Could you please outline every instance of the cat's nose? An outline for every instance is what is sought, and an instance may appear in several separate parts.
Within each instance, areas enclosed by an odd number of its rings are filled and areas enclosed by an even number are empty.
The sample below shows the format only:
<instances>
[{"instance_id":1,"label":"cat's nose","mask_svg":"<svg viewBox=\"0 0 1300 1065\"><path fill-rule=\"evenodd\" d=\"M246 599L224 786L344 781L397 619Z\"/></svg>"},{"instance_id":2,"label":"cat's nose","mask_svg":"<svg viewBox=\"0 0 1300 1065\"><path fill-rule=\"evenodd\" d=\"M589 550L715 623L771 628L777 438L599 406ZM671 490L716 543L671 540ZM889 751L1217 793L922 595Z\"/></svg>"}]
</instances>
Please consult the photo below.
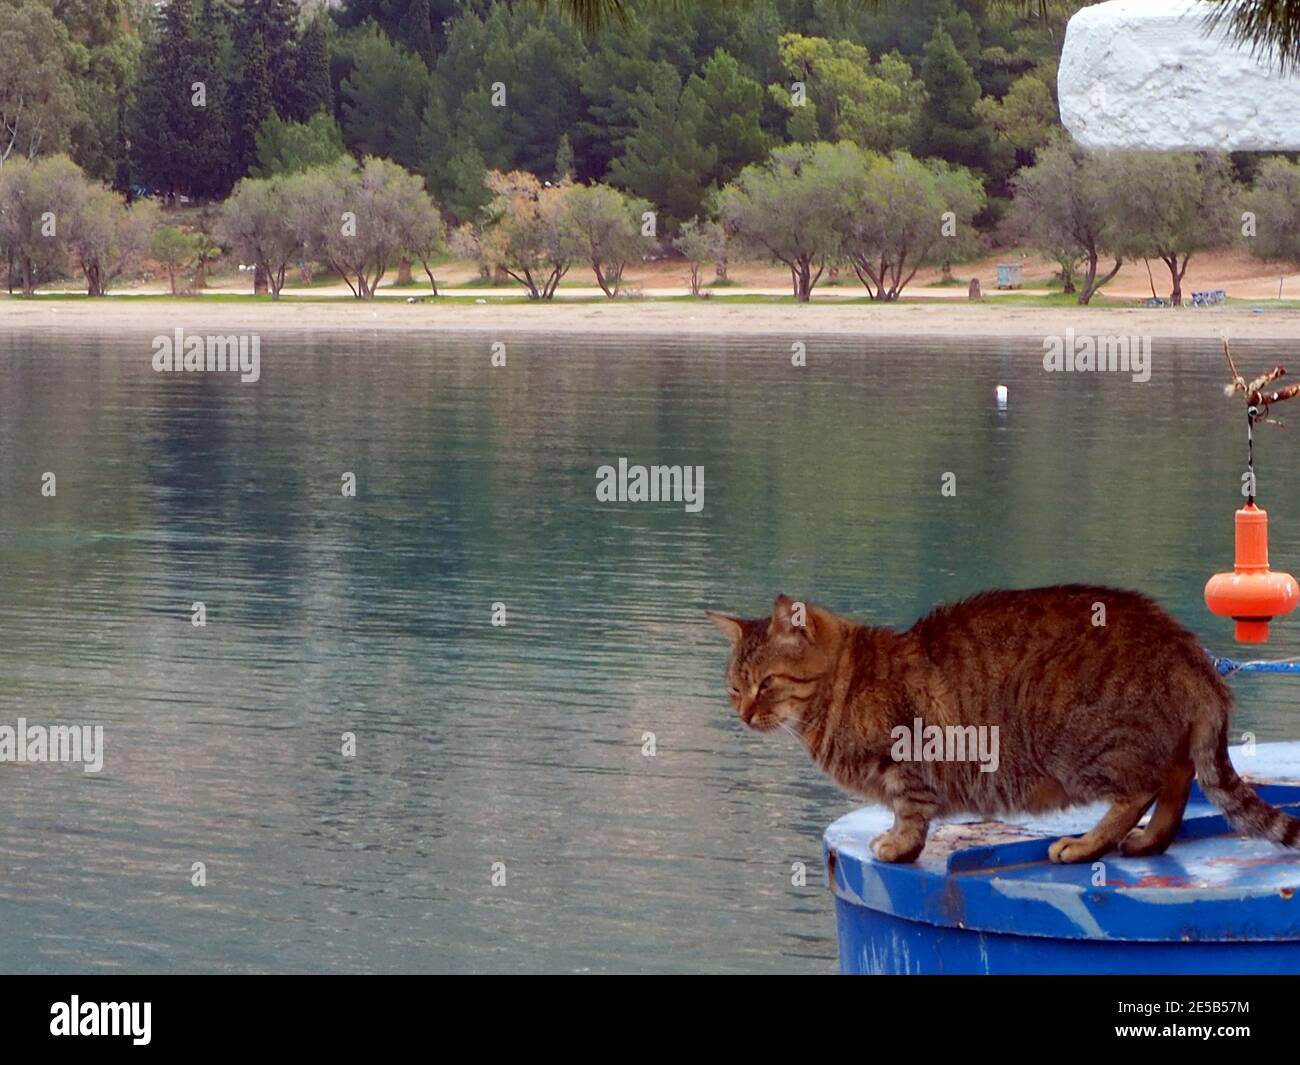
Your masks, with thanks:
<instances>
[{"instance_id":1,"label":"cat's nose","mask_svg":"<svg viewBox=\"0 0 1300 1065\"><path fill-rule=\"evenodd\" d=\"M756 700L751 700L742 704L740 710L740 715L742 722L748 725L751 721L756 709Z\"/></svg>"}]
</instances>

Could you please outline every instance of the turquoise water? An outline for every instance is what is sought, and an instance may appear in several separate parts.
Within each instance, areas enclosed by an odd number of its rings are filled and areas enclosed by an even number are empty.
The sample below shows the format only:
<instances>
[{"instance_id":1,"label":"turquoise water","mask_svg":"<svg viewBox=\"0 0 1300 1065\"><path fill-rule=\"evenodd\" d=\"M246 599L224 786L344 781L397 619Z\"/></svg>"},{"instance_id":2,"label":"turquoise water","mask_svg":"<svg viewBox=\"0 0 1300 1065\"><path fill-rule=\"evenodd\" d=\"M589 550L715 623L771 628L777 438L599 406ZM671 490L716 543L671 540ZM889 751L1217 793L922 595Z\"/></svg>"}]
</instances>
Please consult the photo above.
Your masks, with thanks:
<instances>
[{"instance_id":1,"label":"turquoise water","mask_svg":"<svg viewBox=\"0 0 1300 1065\"><path fill-rule=\"evenodd\" d=\"M748 734L733 717L721 686L726 646L702 614L706 606L758 613L782 590L879 623L906 624L936 603L994 585L1083 580L1127 585L1155 594L1217 649L1234 654L1229 625L1206 614L1200 592L1208 574L1229 566L1245 435L1216 344L1156 343L1150 384L1118 374L1045 374L1040 344L1022 341L905 342L807 338L808 366L791 367L791 337L700 342L507 337L507 366L492 368L490 340L377 333L358 336L263 335L260 380L152 372L150 338L0 336L0 721L103 724L106 762L98 775L71 765L0 764L0 971L833 971L835 923L820 867L820 830L853 804L820 776L790 737ZM1300 570L1300 437L1265 426L1257 455L1275 565ZM596 470L619 461L704 466L704 505L597 502ZM1295 680L1244 678L1240 726L1265 739L1300 736ZM1237 344L1247 372L1287 361L1281 346ZM1300 623L1278 625L1268 656L1300 655ZM1011 389L1005 413L992 400L996 383ZM57 495L41 495L43 473L56 473ZM193 603L205 604L207 626L191 625ZM355 498L340 493L344 473L356 475Z\"/></svg>"}]
</instances>

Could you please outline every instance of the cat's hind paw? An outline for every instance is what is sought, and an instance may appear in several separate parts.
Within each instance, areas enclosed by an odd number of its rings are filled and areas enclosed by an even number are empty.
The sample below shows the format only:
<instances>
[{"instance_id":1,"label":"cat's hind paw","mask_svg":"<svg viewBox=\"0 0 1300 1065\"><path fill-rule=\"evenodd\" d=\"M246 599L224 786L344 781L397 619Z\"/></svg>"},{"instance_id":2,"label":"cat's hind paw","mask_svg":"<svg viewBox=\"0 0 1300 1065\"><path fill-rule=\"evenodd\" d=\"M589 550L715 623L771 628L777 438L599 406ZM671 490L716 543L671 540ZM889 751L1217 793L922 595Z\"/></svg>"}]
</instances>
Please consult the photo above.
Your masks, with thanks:
<instances>
[{"instance_id":1,"label":"cat's hind paw","mask_svg":"<svg viewBox=\"0 0 1300 1065\"><path fill-rule=\"evenodd\" d=\"M1149 828L1136 828L1129 832L1120 845L1120 852L1126 856L1148 856L1163 853L1172 841L1172 834L1164 835L1154 832Z\"/></svg>"},{"instance_id":2,"label":"cat's hind paw","mask_svg":"<svg viewBox=\"0 0 1300 1065\"><path fill-rule=\"evenodd\" d=\"M871 843L872 852L878 860L889 863L906 863L915 861L924 848L924 838L918 840L898 836L892 833L884 833L874 838Z\"/></svg>"}]
</instances>

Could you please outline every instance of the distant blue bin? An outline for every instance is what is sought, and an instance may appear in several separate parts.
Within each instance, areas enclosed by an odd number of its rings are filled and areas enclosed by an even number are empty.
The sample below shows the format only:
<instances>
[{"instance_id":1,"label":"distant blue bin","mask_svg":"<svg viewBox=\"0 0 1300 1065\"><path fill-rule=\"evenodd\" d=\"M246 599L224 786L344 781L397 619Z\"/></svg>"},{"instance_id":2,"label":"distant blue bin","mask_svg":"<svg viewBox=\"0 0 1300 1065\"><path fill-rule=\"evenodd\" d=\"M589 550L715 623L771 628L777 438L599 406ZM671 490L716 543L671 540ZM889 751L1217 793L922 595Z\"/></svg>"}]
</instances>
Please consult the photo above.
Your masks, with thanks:
<instances>
[{"instance_id":1,"label":"distant blue bin","mask_svg":"<svg viewBox=\"0 0 1300 1065\"><path fill-rule=\"evenodd\" d=\"M997 288L1002 289L1017 289L1023 286L1023 263L1003 263L997 265Z\"/></svg>"},{"instance_id":2,"label":"distant blue bin","mask_svg":"<svg viewBox=\"0 0 1300 1065\"><path fill-rule=\"evenodd\" d=\"M824 854L836 904L841 971L850 974L1101 974L1146 973L1213 974L1300 973L1300 853L1236 835L1198 789L1193 792L1179 838L1164 855L1146 858L1104 856L1105 884L1096 886L1094 864L1054 865L1047 858L1048 845L1059 836L1085 833L1104 812L1104 806L1009 822L947 823L935 827L917 864L893 865L874 860L869 841L892 824L890 812L866 807L837 820L824 834ZM1300 742L1260 745L1251 756L1234 748L1232 761L1266 800L1300 815Z\"/></svg>"}]
</instances>

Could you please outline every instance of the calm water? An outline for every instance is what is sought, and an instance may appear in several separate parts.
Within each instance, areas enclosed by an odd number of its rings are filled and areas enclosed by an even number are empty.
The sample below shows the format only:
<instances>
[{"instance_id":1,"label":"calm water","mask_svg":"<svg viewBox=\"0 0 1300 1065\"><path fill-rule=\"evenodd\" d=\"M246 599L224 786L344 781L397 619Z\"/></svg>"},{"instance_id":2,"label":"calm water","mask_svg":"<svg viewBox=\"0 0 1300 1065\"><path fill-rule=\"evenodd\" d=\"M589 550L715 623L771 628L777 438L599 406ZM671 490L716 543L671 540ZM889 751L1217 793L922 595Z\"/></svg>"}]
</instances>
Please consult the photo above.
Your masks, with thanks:
<instances>
[{"instance_id":1,"label":"calm water","mask_svg":"<svg viewBox=\"0 0 1300 1065\"><path fill-rule=\"evenodd\" d=\"M731 714L720 683L726 646L701 613L708 606L758 612L781 590L884 623L908 623L935 603L993 585L1094 579L1153 592L1216 647L1231 652L1228 625L1207 616L1200 597L1206 575L1229 564L1243 448L1241 418L1218 390L1225 373L1217 346L1157 342L1150 384L1111 374L1044 374L1041 346L1018 341L938 346L810 339L807 369L790 368L790 337L734 342L509 340L507 368L490 368L488 339L263 336L261 382L151 372L149 339L0 337L0 722L103 724L106 766L95 776L68 765L0 764L0 971L833 971L833 910L819 871L820 830L852 805L815 771L790 737L747 734ZM705 466L705 509L694 515L673 504L598 504L595 469L618 460ZM1275 563L1300 569L1300 437L1265 427L1258 455ZM1296 688L1283 679L1242 680L1243 725L1265 739L1298 735ZM1287 361L1281 347L1237 345L1246 372ZM1269 656L1300 654L1295 623L1278 627ZM991 391L1009 385L1010 410L997 413ZM41 497L43 472L57 473L57 497ZM808 886L791 885L793 862L808 864ZM207 886L191 886L192 863L206 863ZM342 733L357 735L356 757L341 756ZM193 602L206 604L206 628L190 624ZM943 473L956 474L956 497L940 495ZM347 472L357 475L355 499L339 491ZM491 625L493 603L505 603L506 626Z\"/></svg>"}]
</instances>

